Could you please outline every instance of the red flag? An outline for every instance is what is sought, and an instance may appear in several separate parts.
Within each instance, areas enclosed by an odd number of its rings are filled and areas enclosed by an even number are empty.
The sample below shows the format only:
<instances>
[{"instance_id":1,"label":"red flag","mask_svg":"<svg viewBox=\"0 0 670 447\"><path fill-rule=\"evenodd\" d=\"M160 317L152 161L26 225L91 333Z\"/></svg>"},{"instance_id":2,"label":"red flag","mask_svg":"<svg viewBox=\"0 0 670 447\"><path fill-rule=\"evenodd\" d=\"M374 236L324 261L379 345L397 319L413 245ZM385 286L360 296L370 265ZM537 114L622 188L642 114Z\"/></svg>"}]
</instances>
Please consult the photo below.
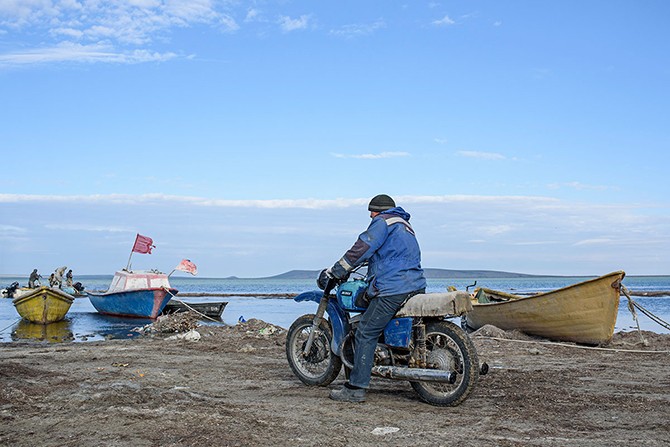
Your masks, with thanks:
<instances>
[{"instance_id":1,"label":"red flag","mask_svg":"<svg viewBox=\"0 0 670 447\"><path fill-rule=\"evenodd\" d=\"M197 268L195 264L193 263L188 259L185 259L181 261L181 263L177 266L176 266L174 270L178 270L186 272L196 276L197 272Z\"/></svg>"},{"instance_id":2,"label":"red flag","mask_svg":"<svg viewBox=\"0 0 670 447\"><path fill-rule=\"evenodd\" d=\"M135 243L131 252L135 252L145 254L151 254L151 249L156 247L153 244L153 240L149 237L144 236L137 234Z\"/></svg>"}]
</instances>

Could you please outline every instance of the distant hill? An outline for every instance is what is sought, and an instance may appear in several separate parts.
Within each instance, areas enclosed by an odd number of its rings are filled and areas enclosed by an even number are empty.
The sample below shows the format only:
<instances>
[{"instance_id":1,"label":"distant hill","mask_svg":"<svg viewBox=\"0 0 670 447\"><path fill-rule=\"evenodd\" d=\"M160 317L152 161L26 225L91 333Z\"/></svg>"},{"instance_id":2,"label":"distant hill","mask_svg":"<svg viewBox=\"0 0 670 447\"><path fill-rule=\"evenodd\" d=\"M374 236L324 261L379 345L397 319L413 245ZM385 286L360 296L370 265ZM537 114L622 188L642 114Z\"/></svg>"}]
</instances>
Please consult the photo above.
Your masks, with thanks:
<instances>
[{"instance_id":1,"label":"distant hill","mask_svg":"<svg viewBox=\"0 0 670 447\"><path fill-rule=\"evenodd\" d=\"M453 270L445 269L427 268L423 270L427 279L481 279L500 278L504 279L509 278L522 278L545 277L549 275L535 275L509 272L485 270ZM282 274L260 279L315 279L321 270L293 270Z\"/></svg>"}]
</instances>

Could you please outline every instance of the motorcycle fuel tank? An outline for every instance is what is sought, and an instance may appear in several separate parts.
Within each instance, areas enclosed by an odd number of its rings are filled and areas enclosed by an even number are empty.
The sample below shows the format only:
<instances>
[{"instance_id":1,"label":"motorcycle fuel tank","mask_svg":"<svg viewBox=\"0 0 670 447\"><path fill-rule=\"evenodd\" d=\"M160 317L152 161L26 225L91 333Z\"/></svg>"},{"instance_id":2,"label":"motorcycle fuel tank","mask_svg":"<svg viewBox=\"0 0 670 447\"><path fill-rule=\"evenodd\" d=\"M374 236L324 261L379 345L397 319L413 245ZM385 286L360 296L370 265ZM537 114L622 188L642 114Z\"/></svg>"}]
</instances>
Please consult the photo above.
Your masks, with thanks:
<instances>
[{"instance_id":1,"label":"motorcycle fuel tank","mask_svg":"<svg viewBox=\"0 0 670 447\"><path fill-rule=\"evenodd\" d=\"M351 281L348 281L340 285L337 290L337 298L340 305L344 310L351 312L362 312L366 309L364 308L356 306L356 299L365 294L368 284L362 280L355 280Z\"/></svg>"}]
</instances>

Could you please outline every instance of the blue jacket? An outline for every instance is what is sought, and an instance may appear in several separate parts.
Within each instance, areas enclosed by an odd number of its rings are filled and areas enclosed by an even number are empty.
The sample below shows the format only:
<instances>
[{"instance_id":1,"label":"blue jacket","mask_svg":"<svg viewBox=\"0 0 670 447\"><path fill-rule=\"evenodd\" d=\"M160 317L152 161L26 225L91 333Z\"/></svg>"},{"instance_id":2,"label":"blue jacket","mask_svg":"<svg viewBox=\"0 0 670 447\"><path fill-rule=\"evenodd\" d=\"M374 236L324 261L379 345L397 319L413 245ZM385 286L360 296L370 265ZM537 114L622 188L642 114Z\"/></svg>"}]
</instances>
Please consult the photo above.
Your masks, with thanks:
<instances>
[{"instance_id":1,"label":"blue jacket","mask_svg":"<svg viewBox=\"0 0 670 447\"><path fill-rule=\"evenodd\" d=\"M354 268L368 261L368 296L387 296L413 292L426 287L426 282L421 265L421 256L420 249L413 230L409 223L410 215L400 207L396 207L381 213L374 218L365 232L361 233L356 242L330 270L336 278L342 278Z\"/></svg>"}]
</instances>

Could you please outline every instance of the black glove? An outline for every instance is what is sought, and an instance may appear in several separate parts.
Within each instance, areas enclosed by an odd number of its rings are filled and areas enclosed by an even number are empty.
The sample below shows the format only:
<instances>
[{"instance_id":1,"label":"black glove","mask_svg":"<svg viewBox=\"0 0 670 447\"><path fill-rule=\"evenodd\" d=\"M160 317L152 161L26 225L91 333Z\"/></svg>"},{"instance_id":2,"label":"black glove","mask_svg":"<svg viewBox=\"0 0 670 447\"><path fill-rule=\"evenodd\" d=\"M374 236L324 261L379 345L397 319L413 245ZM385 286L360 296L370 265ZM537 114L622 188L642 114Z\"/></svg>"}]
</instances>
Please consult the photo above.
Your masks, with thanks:
<instances>
[{"instance_id":1,"label":"black glove","mask_svg":"<svg viewBox=\"0 0 670 447\"><path fill-rule=\"evenodd\" d=\"M323 269L320 273L317 279L316 283L320 290L325 290L327 284L329 280L333 278L332 274L329 269Z\"/></svg>"}]
</instances>

